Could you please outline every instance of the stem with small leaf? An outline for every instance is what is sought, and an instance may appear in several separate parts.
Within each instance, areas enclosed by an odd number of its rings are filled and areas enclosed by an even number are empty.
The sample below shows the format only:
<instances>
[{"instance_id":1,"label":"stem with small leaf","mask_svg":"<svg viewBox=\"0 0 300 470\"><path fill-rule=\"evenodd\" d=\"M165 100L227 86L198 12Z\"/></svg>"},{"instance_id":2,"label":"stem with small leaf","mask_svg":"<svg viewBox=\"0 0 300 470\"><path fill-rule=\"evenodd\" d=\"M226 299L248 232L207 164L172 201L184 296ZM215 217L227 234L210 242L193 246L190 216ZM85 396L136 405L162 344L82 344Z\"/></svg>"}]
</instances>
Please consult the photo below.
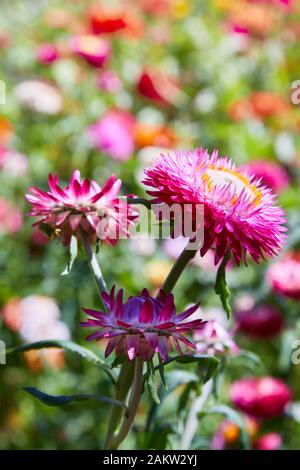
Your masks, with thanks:
<instances>
[{"instance_id":1,"label":"stem with small leaf","mask_svg":"<svg viewBox=\"0 0 300 470\"><path fill-rule=\"evenodd\" d=\"M108 443L107 449L112 450L118 449L119 445L124 441L128 434L131 428L138 409L143 387L143 360L139 355L134 361L135 364L134 375L128 407L128 411L127 415L125 415L119 431Z\"/></svg>"},{"instance_id":2,"label":"stem with small leaf","mask_svg":"<svg viewBox=\"0 0 300 470\"><path fill-rule=\"evenodd\" d=\"M116 387L115 399L121 401L125 401L132 383L134 374L134 361L127 361L123 363L120 371ZM113 405L111 411L107 433L104 445L104 448L107 449L112 438L121 421L122 413L123 412L121 408Z\"/></svg>"}]
</instances>

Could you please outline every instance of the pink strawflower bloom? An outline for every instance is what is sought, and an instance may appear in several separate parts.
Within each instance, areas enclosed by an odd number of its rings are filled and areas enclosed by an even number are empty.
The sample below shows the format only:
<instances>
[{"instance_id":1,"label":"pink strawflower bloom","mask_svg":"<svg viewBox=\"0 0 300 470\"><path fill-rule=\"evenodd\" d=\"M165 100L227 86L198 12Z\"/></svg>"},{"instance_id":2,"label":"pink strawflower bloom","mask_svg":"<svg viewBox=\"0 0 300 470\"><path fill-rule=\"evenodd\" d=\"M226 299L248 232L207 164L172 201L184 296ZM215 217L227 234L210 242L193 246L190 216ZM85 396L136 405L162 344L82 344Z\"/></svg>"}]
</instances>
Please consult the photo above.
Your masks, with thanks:
<instances>
[{"instance_id":1,"label":"pink strawflower bloom","mask_svg":"<svg viewBox=\"0 0 300 470\"><path fill-rule=\"evenodd\" d=\"M282 438L280 434L275 432L270 432L258 438L255 443L255 448L259 450L279 450L282 445Z\"/></svg>"},{"instance_id":2,"label":"pink strawflower bloom","mask_svg":"<svg viewBox=\"0 0 300 470\"><path fill-rule=\"evenodd\" d=\"M193 151L185 151L163 154L154 161L151 167L145 170L146 177L143 183L156 189L147 192L154 197L156 202L163 202L170 206L176 203L182 205L192 205L195 211L204 209L204 242L200 251L201 257L211 248L215 248L215 265L228 253L231 253L238 266L243 259L246 264L246 256L248 252L256 263L267 255L272 256L277 254L285 238L283 224L286 220L282 209L275 205L275 197L268 188L261 185L259 181L240 170L226 157L218 158L218 152L214 151L211 156L206 149L199 148Z\"/></svg>"},{"instance_id":3,"label":"pink strawflower bloom","mask_svg":"<svg viewBox=\"0 0 300 470\"><path fill-rule=\"evenodd\" d=\"M52 44L46 43L39 45L37 52L37 58L39 62L46 65L50 64L54 62L58 59L59 54L57 48Z\"/></svg>"},{"instance_id":4,"label":"pink strawflower bloom","mask_svg":"<svg viewBox=\"0 0 300 470\"><path fill-rule=\"evenodd\" d=\"M115 288L113 287L110 294L102 293L103 300L109 312L108 315L103 312L87 309L83 309L87 315L92 316L85 322L81 323L81 326L97 328L96 332L88 336L87 340L109 339L104 356L108 357L114 349L117 355L125 353L130 361L138 355L148 362L156 352L163 361L167 361L169 353L175 345L178 352L182 355L181 343L195 350L195 345L185 337L185 333L201 328L204 324L201 319L186 321L198 308L197 304L177 315L173 294L166 295L162 290L157 298L151 297L145 288L139 296L129 297L127 301L123 302L123 289L119 290L115 299Z\"/></svg>"},{"instance_id":5,"label":"pink strawflower bloom","mask_svg":"<svg viewBox=\"0 0 300 470\"><path fill-rule=\"evenodd\" d=\"M284 325L283 318L276 308L268 305L261 305L252 309L240 311L236 313L236 318L238 325L238 329L249 336L260 338L267 338L275 336L279 334L282 330Z\"/></svg>"},{"instance_id":6,"label":"pink strawflower bloom","mask_svg":"<svg viewBox=\"0 0 300 470\"><path fill-rule=\"evenodd\" d=\"M110 46L107 40L94 35L80 35L72 38L70 42L70 47L73 52L81 57L87 61L91 65L98 68L103 66L108 59L110 55Z\"/></svg>"},{"instance_id":7,"label":"pink strawflower bloom","mask_svg":"<svg viewBox=\"0 0 300 470\"><path fill-rule=\"evenodd\" d=\"M290 180L289 176L285 169L280 165L276 163L269 161L262 160L260 161L252 161L242 166L243 171L245 171L250 175L252 175L261 180L261 183L271 189L277 193L284 191L288 187Z\"/></svg>"},{"instance_id":8,"label":"pink strawflower bloom","mask_svg":"<svg viewBox=\"0 0 300 470\"><path fill-rule=\"evenodd\" d=\"M283 414L286 406L292 400L292 394L290 389L281 379L270 377L260 377L258 378L250 377L234 382L230 389L230 397L235 406L245 413L258 418L269 418Z\"/></svg>"},{"instance_id":9,"label":"pink strawflower bloom","mask_svg":"<svg viewBox=\"0 0 300 470\"><path fill-rule=\"evenodd\" d=\"M122 162L129 160L132 156L134 149L133 129L134 121L134 117L129 112L121 110L110 110L95 123L90 126L87 131L91 144L100 151L106 153L117 161Z\"/></svg>"},{"instance_id":10,"label":"pink strawflower bloom","mask_svg":"<svg viewBox=\"0 0 300 470\"><path fill-rule=\"evenodd\" d=\"M30 187L31 194L26 194L25 198L33 206L29 215L41 218L33 225L38 226L45 224L50 227L53 233L61 238L64 245L68 245L72 235L80 237L80 228L94 241L96 237L110 244L116 244L119 238L128 236L128 229L136 218L137 214L135 210L118 196L121 185L121 180L112 175L102 189L96 181L85 179L82 182L79 170L75 170L68 186L63 189L59 185L58 177L50 174L48 179L50 191L46 192L36 187Z\"/></svg>"},{"instance_id":11,"label":"pink strawflower bloom","mask_svg":"<svg viewBox=\"0 0 300 470\"><path fill-rule=\"evenodd\" d=\"M268 269L266 273L266 279L268 283L271 287L275 293L297 300L300 299L300 256L299 252L294 254L290 254L285 257L279 261L271 265Z\"/></svg>"}]
</instances>

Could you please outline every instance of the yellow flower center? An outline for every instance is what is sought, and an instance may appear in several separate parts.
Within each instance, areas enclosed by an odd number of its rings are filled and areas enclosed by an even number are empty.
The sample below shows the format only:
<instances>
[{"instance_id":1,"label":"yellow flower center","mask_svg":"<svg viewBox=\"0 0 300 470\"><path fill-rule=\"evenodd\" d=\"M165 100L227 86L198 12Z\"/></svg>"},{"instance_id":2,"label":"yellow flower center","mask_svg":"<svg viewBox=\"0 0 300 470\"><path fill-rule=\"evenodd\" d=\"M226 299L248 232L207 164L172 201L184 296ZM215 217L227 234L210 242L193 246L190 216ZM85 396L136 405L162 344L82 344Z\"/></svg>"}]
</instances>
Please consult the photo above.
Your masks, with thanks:
<instances>
[{"instance_id":1,"label":"yellow flower center","mask_svg":"<svg viewBox=\"0 0 300 470\"><path fill-rule=\"evenodd\" d=\"M222 168L222 169L211 166L203 173L202 178L206 184L208 190L211 191L216 187L221 187L225 185L229 185L233 195L231 202L233 205L239 197L243 190L250 199L252 203L253 201L257 205L262 197L261 193L255 184L251 184L247 177L243 176L237 171Z\"/></svg>"}]
</instances>

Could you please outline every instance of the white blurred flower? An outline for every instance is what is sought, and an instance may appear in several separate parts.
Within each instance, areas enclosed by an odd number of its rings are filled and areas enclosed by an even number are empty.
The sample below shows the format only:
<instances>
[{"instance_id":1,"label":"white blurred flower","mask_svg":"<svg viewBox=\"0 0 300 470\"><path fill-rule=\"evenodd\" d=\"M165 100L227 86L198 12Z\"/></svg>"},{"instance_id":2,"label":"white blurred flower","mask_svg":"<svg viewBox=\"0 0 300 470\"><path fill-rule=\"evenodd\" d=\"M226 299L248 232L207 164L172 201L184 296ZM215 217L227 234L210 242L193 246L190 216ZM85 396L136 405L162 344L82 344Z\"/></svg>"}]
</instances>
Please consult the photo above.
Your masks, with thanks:
<instances>
[{"instance_id":1,"label":"white blurred flower","mask_svg":"<svg viewBox=\"0 0 300 470\"><path fill-rule=\"evenodd\" d=\"M3 152L3 156L0 163L3 170L8 174L14 177L18 177L27 175L28 169L28 160L26 156L17 151L13 150L6 150Z\"/></svg>"},{"instance_id":2,"label":"white blurred flower","mask_svg":"<svg viewBox=\"0 0 300 470\"><path fill-rule=\"evenodd\" d=\"M20 301L21 313L21 321L20 334L26 342L33 342L48 339L68 340L70 337L70 333L67 325L59 320L60 316L60 311L55 301L48 297L33 295L24 298Z\"/></svg>"},{"instance_id":3,"label":"white blurred flower","mask_svg":"<svg viewBox=\"0 0 300 470\"><path fill-rule=\"evenodd\" d=\"M34 110L38 112L53 115L59 113L62 107L62 99L61 95L56 87L45 82L38 80L30 80L22 82L16 86L15 90L15 94L20 103L24 106Z\"/></svg>"}]
</instances>

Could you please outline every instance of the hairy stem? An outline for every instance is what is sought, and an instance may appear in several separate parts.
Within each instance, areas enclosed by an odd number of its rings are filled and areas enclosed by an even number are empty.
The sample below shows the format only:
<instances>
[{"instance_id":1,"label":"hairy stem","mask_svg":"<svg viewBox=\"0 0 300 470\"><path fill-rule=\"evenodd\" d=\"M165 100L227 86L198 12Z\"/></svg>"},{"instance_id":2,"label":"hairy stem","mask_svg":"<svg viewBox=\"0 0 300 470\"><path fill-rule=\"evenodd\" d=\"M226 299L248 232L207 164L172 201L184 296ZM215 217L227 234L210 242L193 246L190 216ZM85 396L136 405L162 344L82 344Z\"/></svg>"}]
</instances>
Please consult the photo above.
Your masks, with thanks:
<instances>
[{"instance_id":1,"label":"hairy stem","mask_svg":"<svg viewBox=\"0 0 300 470\"><path fill-rule=\"evenodd\" d=\"M166 293L170 293L173 289L179 278L184 270L188 264L195 256L198 250L198 249L191 250L186 247L184 249L174 264L165 281L161 289Z\"/></svg>"},{"instance_id":2,"label":"hairy stem","mask_svg":"<svg viewBox=\"0 0 300 470\"><path fill-rule=\"evenodd\" d=\"M117 435L113 437L108 447L111 450L116 450L119 446L124 440L127 436L131 428L134 421L139 404L143 387L143 360L141 357L137 357L134 362L135 362L134 376L128 408L128 413L125 415L119 431Z\"/></svg>"},{"instance_id":3,"label":"hairy stem","mask_svg":"<svg viewBox=\"0 0 300 470\"><path fill-rule=\"evenodd\" d=\"M82 242L88 261L90 269L100 294L100 299L101 297L101 292L107 292L107 288L101 269L97 259L96 254L93 250L88 238L88 237L84 231L82 229L81 234L81 238Z\"/></svg>"}]
</instances>

